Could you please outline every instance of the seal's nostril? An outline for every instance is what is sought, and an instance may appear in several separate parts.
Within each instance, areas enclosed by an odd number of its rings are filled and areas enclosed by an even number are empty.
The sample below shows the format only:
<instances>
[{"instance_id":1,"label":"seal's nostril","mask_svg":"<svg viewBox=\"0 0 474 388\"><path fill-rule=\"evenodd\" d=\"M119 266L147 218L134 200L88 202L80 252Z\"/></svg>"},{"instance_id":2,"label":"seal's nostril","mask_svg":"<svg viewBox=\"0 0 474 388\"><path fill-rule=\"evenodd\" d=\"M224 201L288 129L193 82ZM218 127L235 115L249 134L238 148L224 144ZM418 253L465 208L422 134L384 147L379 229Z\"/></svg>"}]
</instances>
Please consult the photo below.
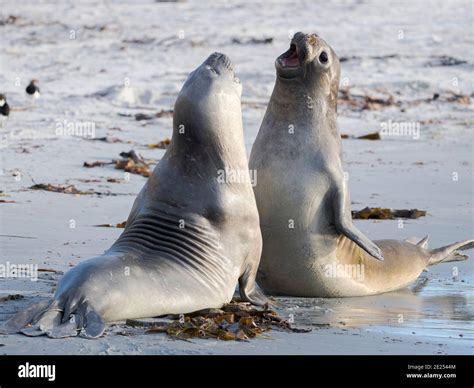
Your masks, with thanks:
<instances>
[{"instance_id":1,"label":"seal's nostril","mask_svg":"<svg viewBox=\"0 0 474 388\"><path fill-rule=\"evenodd\" d=\"M317 36L316 34L312 34L310 35L309 35L308 39L308 43L312 45L316 44L317 40Z\"/></svg>"}]
</instances>

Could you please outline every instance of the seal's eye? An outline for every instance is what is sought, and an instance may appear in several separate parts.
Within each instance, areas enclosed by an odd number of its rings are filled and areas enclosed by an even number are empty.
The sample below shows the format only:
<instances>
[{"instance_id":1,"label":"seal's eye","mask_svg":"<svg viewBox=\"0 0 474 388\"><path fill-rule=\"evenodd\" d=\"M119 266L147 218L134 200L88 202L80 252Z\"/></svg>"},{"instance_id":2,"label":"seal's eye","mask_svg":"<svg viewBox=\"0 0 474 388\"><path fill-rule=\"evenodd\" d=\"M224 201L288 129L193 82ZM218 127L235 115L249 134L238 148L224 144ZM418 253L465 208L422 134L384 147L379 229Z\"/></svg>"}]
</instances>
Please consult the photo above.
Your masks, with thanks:
<instances>
[{"instance_id":1,"label":"seal's eye","mask_svg":"<svg viewBox=\"0 0 474 388\"><path fill-rule=\"evenodd\" d=\"M328 56L326 52L324 51L322 51L319 57L319 61L323 64L326 64L328 61Z\"/></svg>"}]
</instances>

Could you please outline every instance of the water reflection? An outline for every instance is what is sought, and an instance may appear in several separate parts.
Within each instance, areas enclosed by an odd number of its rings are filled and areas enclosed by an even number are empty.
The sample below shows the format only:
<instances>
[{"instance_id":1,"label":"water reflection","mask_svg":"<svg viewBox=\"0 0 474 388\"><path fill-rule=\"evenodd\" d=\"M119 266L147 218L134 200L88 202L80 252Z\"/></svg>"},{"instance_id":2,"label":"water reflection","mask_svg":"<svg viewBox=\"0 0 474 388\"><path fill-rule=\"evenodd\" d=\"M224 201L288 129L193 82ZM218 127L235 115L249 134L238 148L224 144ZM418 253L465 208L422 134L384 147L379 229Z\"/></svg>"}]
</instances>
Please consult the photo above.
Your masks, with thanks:
<instances>
[{"instance_id":1,"label":"water reflection","mask_svg":"<svg viewBox=\"0 0 474 388\"><path fill-rule=\"evenodd\" d=\"M443 283L441 288L436 281L420 278L416 284L408 288L394 292L368 297L344 298L327 299L323 298L277 298L285 306L280 310L280 314L293 319L297 325L310 326L317 328L328 324L332 327L356 327L371 330L408 334L427 335L435 337L454 337L470 339L474 339L474 305L473 300L474 288L465 282L461 288L455 282L449 283Z\"/></svg>"}]
</instances>

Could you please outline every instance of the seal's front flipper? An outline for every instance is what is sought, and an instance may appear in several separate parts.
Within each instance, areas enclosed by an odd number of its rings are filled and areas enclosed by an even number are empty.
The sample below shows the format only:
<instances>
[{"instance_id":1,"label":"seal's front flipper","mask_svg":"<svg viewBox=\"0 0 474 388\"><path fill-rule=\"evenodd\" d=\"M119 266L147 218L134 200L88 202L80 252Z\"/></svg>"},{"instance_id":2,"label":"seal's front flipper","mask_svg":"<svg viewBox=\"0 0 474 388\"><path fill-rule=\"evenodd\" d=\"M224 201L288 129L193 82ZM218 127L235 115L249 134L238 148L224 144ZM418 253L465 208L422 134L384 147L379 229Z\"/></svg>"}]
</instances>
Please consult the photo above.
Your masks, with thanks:
<instances>
[{"instance_id":1,"label":"seal's front flipper","mask_svg":"<svg viewBox=\"0 0 474 388\"><path fill-rule=\"evenodd\" d=\"M264 294L257 285L254 280L252 287L249 287L247 283L243 280L239 280L239 290L240 296L244 302L246 301L258 306L270 305L273 304Z\"/></svg>"},{"instance_id":2,"label":"seal's front flipper","mask_svg":"<svg viewBox=\"0 0 474 388\"><path fill-rule=\"evenodd\" d=\"M65 338L77 336L78 332L78 328L76 323L73 317L70 317L72 318L64 323L60 323L52 327L47 333L48 337L57 339L61 338Z\"/></svg>"},{"instance_id":3,"label":"seal's front flipper","mask_svg":"<svg viewBox=\"0 0 474 388\"><path fill-rule=\"evenodd\" d=\"M48 301L35 304L24 310L20 311L7 321L4 325L0 327L0 334L10 334L21 333L28 336L37 336L46 335L51 338L61 338L77 336L80 331L82 337L91 338L97 338L103 334L105 327L105 323L97 312L86 302L79 303L78 305L71 306L66 303L56 300Z\"/></svg>"},{"instance_id":4,"label":"seal's front flipper","mask_svg":"<svg viewBox=\"0 0 474 388\"><path fill-rule=\"evenodd\" d=\"M58 304L57 301L53 301L48 307L41 315L41 316L37 321L36 319L29 324L24 328L20 330L21 333L28 336L38 336L46 334L50 331L56 326L60 324L62 314L61 310L57 308Z\"/></svg>"},{"instance_id":5,"label":"seal's front flipper","mask_svg":"<svg viewBox=\"0 0 474 388\"><path fill-rule=\"evenodd\" d=\"M256 282L256 277L258 266L260 261L261 249L261 244L259 244L259 249L255 249L255 253L253 257L249 256L246 261L247 263L247 267L246 269L239 279L239 290L240 296L242 300L247 301L255 305L259 306L263 306L267 304L273 304L264 294L259 287Z\"/></svg>"},{"instance_id":6,"label":"seal's front flipper","mask_svg":"<svg viewBox=\"0 0 474 388\"><path fill-rule=\"evenodd\" d=\"M373 257L379 260L384 260L380 248L376 245L359 230L353 223L348 199L346 193L345 182L342 187L336 188L334 196L334 216L335 226L338 232L344 235Z\"/></svg>"},{"instance_id":7,"label":"seal's front flipper","mask_svg":"<svg viewBox=\"0 0 474 388\"><path fill-rule=\"evenodd\" d=\"M0 327L0 334L12 334L19 333L23 329L32 324L37 322L48 308L51 305L52 301L45 301L33 305L17 313Z\"/></svg>"},{"instance_id":8,"label":"seal's front flipper","mask_svg":"<svg viewBox=\"0 0 474 388\"><path fill-rule=\"evenodd\" d=\"M98 338L104 334L105 328L105 323L99 314L90 306L86 305L85 313L84 318L85 318L83 330L81 332L81 336L86 338L93 339Z\"/></svg>"},{"instance_id":9,"label":"seal's front flipper","mask_svg":"<svg viewBox=\"0 0 474 388\"><path fill-rule=\"evenodd\" d=\"M55 320L51 326L43 329L50 338L60 338L73 337L79 335L82 337L92 339L98 338L103 335L105 328L105 323L100 316L87 302L82 301L77 304L67 305L61 320L60 318Z\"/></svg>"}]
</instances>

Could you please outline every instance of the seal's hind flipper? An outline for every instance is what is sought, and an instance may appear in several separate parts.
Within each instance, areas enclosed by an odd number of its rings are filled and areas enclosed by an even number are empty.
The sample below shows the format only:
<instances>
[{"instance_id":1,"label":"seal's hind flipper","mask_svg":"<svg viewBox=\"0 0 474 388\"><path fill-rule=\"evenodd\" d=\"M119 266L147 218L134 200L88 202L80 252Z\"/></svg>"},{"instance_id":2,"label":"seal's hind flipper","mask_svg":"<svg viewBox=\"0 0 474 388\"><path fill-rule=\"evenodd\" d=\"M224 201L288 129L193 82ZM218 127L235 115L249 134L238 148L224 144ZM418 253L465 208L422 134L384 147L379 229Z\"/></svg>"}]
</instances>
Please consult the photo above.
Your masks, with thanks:
<instances>
[{"instance_id":1,"label":"seal's hind flipper","mask_svg":"<svg viewBox=\"0 0 474 388\"><path fill-rule=\"evenodd\" d=\"M421 239L418 237L413 237L405 239L404 241L414 245L416 245L422 248L427 249L428 249L428 241L429 235L426 235L425 237Z\"/></svg>"},{"instance_id":2,"label":"seal's hind flipper","mask_svg":"<svg viewBox=\"0 0 474 388\"><path fill-rule=\"evenodd\" d=\"M442 247L435 249L431 250L431 256L427 265L430 266L435 264L456 261L462 261L468 259L469 256L460 253L459 250L465 250L474 248L474 240L464 240L466 241L459 242Z\"/></svg>"},{"instance_id":3,"label":"seal's hind flipper","mask_svg":"<svg viewBox=\"0 0 474 388\"><path fill-rule=\"evenodd\" d=\"M426 235L425 237L416 243L416 245L422 247L420 248L428 249L428 243L429 235Z\"/></svg>"}]
</instances>

